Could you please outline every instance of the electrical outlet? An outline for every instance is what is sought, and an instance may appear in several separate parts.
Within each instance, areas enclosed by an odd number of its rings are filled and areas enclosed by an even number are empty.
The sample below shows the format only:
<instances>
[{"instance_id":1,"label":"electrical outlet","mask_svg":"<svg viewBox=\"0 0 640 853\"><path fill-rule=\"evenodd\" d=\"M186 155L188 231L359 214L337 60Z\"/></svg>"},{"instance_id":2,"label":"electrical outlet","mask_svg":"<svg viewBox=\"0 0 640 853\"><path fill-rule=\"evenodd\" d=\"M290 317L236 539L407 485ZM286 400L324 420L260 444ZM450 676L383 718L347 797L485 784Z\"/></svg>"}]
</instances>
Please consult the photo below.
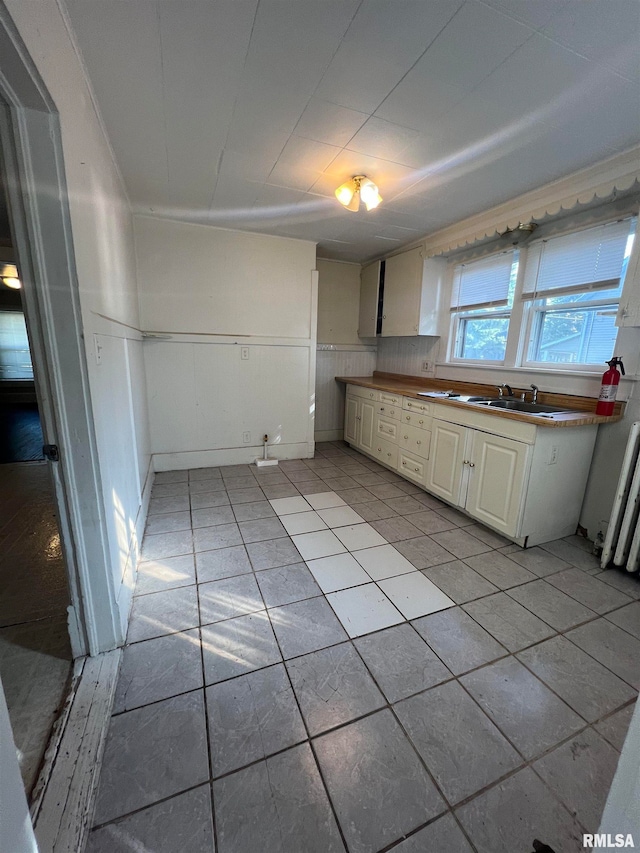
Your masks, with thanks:
<instances>
[{"instance_id":1,"label":"electrical outlet","mask_svg":"<svg viewBox=\"0 0 640 853\"><path fill-rule=\"evenodd\" d=\"M249 348L248 346L245 346L241 347L241 359L244 360L248 360L249 358Z\"/></svg>"},{"instance_id":2,"label":"electrical outlet","mask_svg":"<svg viewBox=\"0 0 640 853\"><path fill-rule=\"evenodd\" d=\"M424 361L422 364L422 371L427 372L430 370L430 362L428 361Z\"/></svg>"},{"instance_id":3,"label":"electrical outlet","mask_svg":"<svg viewBox=\"0 0 640 853\"><path fill-rule=\"evenodd\" d=\"M251 440L251 435L249 431L245 431L242 435L242 440L244 444L250 444Z\"/></svg>"},{"instance_id":4,"label":"electrical outlet","mask_svg":"<svg viewBox=\"0 0 640 853\"><path fill-rule=\"evenodd\" d=\"M558 446L553 446L550 453L549 460L549 465L553 465L557 463L559 450Z\"/></svg>"}]
</instances>

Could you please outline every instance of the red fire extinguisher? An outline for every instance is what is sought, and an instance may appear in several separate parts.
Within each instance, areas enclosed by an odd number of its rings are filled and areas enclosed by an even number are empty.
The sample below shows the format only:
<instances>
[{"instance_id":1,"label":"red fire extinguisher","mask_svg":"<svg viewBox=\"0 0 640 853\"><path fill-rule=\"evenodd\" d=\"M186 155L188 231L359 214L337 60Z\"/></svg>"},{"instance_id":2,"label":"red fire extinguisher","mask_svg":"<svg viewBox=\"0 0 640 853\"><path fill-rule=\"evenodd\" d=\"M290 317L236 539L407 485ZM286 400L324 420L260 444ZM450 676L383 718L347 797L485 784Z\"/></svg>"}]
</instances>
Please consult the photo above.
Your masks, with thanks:
<instances>
[{"instance_id":1,"label":"red fire extinguisher","mask_svg":"<svg viewBox=\"0 0 640 853\"><path fill-rule=\"evenodd\" d=\"M596 408L596 414L608 416L613 414L615 401L621 374L616 367L619 365L623 376L625 372L621 357L614 357L608 362L609 368L603 375L601 388L598 402Z\"/></svg>"}]
</instances>

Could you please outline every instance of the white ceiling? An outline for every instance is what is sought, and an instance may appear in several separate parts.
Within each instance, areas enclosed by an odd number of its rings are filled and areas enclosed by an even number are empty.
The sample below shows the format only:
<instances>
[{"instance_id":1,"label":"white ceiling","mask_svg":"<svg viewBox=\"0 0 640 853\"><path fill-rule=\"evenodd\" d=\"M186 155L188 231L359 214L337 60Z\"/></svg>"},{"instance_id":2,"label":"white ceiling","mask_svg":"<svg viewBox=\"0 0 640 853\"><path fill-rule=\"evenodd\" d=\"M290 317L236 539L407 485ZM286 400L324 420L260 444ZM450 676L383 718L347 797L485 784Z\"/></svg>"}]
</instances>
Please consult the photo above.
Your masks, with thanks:
<instances>
[{"instance_id":1,"label":"white ceiling","mask_svg":"<svg viewBox=\"0 0 640 853\"><path fill-rule=\"evenodd\" d=\"M640 2L634 0L128 0L65 0L115 154L135 211L317 241L319 256L359 262L381 255L433 231L630 147L640 140ZM366 174L378 184L385 202L374 212L344 211L333 196L334 188L354 174Z\"/></svg>"}]
</instances>

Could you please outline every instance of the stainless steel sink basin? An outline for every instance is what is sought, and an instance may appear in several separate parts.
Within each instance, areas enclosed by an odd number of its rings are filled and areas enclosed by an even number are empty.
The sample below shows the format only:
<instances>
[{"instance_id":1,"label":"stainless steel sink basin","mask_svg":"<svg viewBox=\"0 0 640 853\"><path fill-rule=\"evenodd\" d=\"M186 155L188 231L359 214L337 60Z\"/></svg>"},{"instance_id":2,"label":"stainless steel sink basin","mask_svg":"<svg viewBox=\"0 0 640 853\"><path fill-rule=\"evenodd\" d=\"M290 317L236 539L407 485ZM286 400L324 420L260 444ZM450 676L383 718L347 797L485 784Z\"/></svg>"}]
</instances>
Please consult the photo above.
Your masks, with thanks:
<instances>
[{"instance_id":1,"label":"stainless steel sink basin","mask_svg":"<svg viewBox=\"0 0 640 853\"><path fill-rule=\"evenodd\" d=\"M477 402L482 405L532 414L543 414L558 413L570 411L565 408L556 406L534 403L518 400L493 399L484 401L478 400Z\"/></svg>"}]
</instances>

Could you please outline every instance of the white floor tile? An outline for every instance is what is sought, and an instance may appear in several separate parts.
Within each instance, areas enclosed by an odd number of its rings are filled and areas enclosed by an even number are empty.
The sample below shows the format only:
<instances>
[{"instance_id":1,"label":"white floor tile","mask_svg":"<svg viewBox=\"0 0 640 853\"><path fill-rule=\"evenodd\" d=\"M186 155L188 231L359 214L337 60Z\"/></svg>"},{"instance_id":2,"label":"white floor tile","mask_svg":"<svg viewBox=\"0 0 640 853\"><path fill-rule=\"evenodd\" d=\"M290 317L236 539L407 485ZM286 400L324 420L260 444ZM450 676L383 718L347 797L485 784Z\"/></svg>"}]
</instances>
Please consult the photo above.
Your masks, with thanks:
<instances>
[{"instance_id":1,"label":"white floor tile","mask_svg":"<svg viewBox=\"0 0 640 853\"><path fill-rule=\"evenodd\" d=\"M327 598L346 631L352 638L401 623L405 620L375 583L365 585L329 594Z\"/></svg>"},{"instance_id":2,"label":"white floor tile","mask_svg":"<svg viewBox=\"0 0 640 853\"><path fill-rule=\"evenodd\" d=\"M318 532L314 532L292 536L293 542L305 561L333 555L345 552L346 548L343 545L330 530L323 530Z\"/></svg>"},{"instance_id":3,"label":"white floor tile","mask_svg":"<svg viewBox=\"0 0 640 853\"><path fill-rule=\"evenodd\" d=\"M370 524L364 523L339 528L334 532L349 551L351 551L388 544L386 541Z\"/></svg>"},{"instance_id":4,"label":"white floor tile","mask_svg":"<svg viewBox=\"0 0 640 853\"><path fill-rule=\"evenodd\" d=\"M420 572L416 572L379 581L380 587L407 619L412 619L455 606L454 602Z\"/></svg>"},{"instance_id":5,"label":"white floor tile","mask_svg":"<svg viewBox=\"0 0 640 853\"><path fill-rule=\"evenodd\" d=\"M301 495L295 497L291 497L274 499L269 501L276 514L280 516L283 515L310 511L311 507Z\"/></svg>"},{"instance_id":6,"label":"white floor tile","mask_svg":"<svg viewBox=\"0 0 640 853\"><path fill-rule=\"evenodd\" d=\"M369 576L357 562L351 554L345 553L308 561L307 565L323 592L328 593L367 583L371 580Z\"/></svg>"},{"instance_id":7,"label":"white floor tile","mask_svg":"<svg viewBox=\"0 0 640 853\"><path fill-rule=\"evenodd\" d=\"M306 499L313 508L317 510L340 506L346 506L346 502L338 496L335 492L331 491L332 492L325 492L308 495Z\"/></svg>"},{"instance_id":8,"label":"white floor tile","mask_svg":"<svg viewBox=\"0 0 640 853\"><path fill-rule=\"evenodd\" d=\"M363 523L364 519L350 507L344 506L318 510L317 513L327 525L328 527L333 528Z\"/></svg>"},{"instance_id":9,"label":"white floor tile","mask_svg":"<svg viewBox=\"0 0 640 853\"><path fill-rule=\"evenodd\" d=\"M315 511L309 511L281 516L280 521L290 535L306 533L326 529L327 525Z\"/></svg>"},{"instance_id":10,"label":"white floor tile","mask_svg":"<svg viewBox=\"0 0 640 853\"><path fill-rule=\"evenodd\" d=\"M359 550L354 553L355 558L371 577L376 581L412 572L418 572L416 568L401 554L392 546L388 544L381 546Z\"/></svg>"}]
</instances>

